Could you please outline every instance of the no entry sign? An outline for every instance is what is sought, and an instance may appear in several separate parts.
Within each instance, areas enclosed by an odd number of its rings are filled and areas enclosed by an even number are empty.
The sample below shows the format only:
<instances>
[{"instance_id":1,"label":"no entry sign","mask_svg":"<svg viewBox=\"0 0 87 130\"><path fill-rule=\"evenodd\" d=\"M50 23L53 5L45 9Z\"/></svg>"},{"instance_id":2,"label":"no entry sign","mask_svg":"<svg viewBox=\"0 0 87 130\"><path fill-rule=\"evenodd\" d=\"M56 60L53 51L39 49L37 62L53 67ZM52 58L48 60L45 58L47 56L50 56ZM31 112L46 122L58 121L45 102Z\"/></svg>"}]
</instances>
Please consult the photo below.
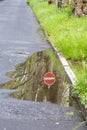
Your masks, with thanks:
<instances>
[{"instance_id":1,"label":"no entry sign","mask_svg":"<svg viewBox=\"0 0 87 130\"><path fill-rule=\"evenodd\" d=\"M45 74L44 77L44 83L47 85L53 85L55 82L55 75L51 72L49 72Z\"/></svg>"}]
</instances>

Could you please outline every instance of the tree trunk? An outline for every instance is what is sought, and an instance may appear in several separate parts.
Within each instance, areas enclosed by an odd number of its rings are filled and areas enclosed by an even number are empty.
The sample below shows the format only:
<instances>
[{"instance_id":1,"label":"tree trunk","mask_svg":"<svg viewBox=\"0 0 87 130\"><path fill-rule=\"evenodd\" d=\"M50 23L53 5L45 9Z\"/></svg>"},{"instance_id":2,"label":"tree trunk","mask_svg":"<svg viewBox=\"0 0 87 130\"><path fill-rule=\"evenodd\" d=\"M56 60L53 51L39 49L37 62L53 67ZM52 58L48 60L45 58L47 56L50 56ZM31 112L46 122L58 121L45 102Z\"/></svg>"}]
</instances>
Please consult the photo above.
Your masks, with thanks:
<instances>
[{"instance_id":1,"label":"tree trunk","mask_svg":"<svg viewBox=\"0 0 87 130\"><path fill-rule=\"evenodd\" d=\"M87 15L87 0L75 0L74 4L72 6L72 11L75 15L76 16L80 17L83 16Z\"/></svg>"}]
</instances>

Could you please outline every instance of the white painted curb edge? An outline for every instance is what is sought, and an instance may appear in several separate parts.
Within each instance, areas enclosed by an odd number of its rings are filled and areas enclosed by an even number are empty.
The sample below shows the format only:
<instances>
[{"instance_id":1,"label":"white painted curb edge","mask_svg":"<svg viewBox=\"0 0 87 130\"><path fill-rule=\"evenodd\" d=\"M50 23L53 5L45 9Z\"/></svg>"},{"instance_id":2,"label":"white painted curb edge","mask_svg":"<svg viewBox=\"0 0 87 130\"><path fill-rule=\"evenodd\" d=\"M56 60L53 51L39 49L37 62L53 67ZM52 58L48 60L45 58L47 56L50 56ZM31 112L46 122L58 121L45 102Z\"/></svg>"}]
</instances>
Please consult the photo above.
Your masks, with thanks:
<instances>
[{"instance_id":1,"label":"white painted curb edge","mask_svg":"<svg viewBox=\"0 0 87 130\"><path fill-rule=\"evenodd\" d=\"M65 59L61 53L57 53L57 50L55 46L51 43L50 43L53 49L56 53L58 57L58 58L63 66L64 69L71 83L71 84L75 84L75 83L77 79L74 73L70 67L66 59Z\"/></svg>"}]
</instances>

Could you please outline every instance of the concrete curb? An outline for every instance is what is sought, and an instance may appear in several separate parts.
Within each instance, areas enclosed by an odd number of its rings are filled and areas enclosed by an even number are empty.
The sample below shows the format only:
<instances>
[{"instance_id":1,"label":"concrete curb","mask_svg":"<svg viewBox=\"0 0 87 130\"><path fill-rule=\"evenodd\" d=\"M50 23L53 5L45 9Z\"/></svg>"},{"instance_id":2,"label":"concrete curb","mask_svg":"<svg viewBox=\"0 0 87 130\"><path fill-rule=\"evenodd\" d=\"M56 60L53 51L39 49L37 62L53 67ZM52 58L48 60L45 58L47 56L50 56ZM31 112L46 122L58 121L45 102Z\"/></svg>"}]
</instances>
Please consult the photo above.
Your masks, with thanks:
<instances>
[{"instance_id":1,"label":"concrete curb","mask_svg":"<svg viewBox=\"0 0 87 130\"><path fill-rule=\"evenodd\" d=\"M50 43L57 56L61 63L69 79L71 84L74 85L77 79L74 73L70 67L67 61L63 56L62 54L58 52L57 54L57 50L55 46L51 43Z\"/></svg>"}]
</instances>

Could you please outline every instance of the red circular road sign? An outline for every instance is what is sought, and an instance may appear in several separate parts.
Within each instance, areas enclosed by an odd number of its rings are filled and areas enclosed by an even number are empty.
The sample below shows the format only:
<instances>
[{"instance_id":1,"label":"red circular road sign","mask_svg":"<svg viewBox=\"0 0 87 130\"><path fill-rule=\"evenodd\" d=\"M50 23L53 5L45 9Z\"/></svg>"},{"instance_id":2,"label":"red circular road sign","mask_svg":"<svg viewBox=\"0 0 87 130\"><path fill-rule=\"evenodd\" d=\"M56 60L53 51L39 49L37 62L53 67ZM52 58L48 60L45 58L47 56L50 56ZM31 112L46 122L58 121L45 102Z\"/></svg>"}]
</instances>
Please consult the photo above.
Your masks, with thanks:
<instances>
[{"instance_id":1,"label":"red circular road sign","mask_svg":"<svg viewBox=\"0 0 87 130\"><path fill-rule=\"evenodd\" d=\"M47 85L53 85L55 82L55 75L51 72L49 72L45 74L44 77L44 83Z\"/></svg>"}]
</instances>

